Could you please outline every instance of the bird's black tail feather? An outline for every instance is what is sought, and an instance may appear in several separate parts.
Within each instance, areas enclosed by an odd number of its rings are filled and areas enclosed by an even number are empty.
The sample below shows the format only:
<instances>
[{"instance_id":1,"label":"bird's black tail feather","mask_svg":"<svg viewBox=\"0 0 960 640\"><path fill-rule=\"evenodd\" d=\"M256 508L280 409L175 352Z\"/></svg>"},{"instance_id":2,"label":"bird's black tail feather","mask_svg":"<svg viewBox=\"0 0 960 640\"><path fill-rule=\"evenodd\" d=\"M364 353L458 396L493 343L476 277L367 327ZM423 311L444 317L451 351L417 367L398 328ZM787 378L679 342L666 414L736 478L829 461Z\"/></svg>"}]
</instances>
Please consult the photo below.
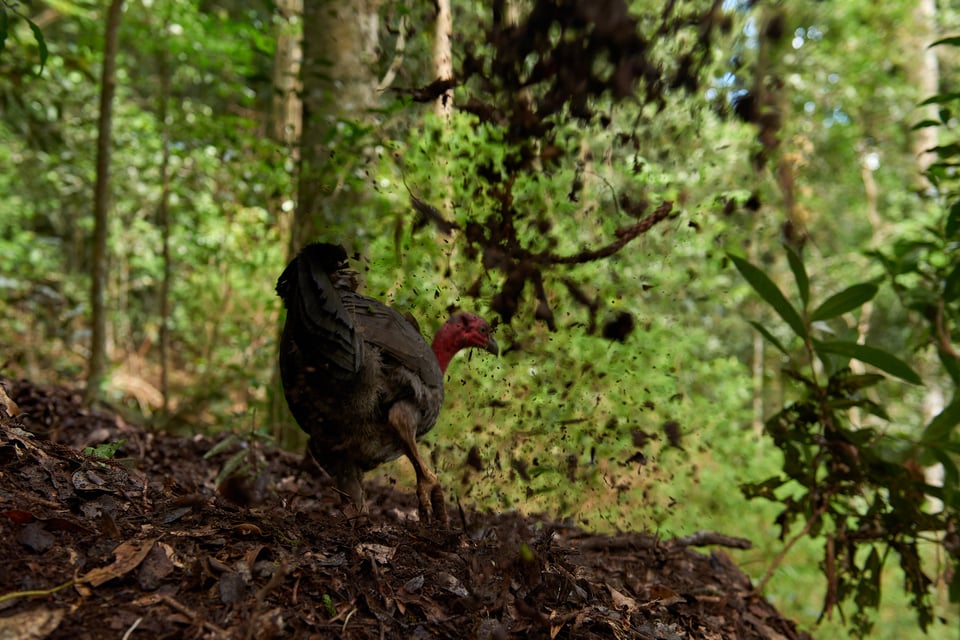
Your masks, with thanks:
<instances>
[{"instance_id":1,"label":"bird's black tail feather","mask_svg":"<svg viewBox=\"0 0 960 640\"><path fill-rule=\"evenodd\" d=\"M338 288L334 284L337 272L346 267L346 253L342 246L324 243L316 243L306 246L283 272L278 280L276 289L287 309L286 331L291 334L306 362L326 371L327 375L336 380L348 381L359 372L363 358L362 341L356 331L353 315L343 306Z\"/></svg>"}]
</instances>

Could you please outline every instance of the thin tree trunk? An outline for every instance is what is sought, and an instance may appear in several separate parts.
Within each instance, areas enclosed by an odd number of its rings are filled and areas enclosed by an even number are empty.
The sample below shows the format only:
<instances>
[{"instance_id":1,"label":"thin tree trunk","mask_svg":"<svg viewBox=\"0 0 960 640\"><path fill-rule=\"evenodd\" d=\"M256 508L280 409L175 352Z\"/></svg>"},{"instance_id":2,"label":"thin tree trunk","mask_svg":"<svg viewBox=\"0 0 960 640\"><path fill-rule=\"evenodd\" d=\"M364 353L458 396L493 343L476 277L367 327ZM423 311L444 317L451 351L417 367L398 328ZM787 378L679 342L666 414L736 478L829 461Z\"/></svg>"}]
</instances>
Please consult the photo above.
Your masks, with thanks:
<instances>
[{"instance_id":1,"label":"thin tree trunk","mask_svg":"<svg viewBox=\"0 0 960 640\"><path fill-rule=\"evenodd\" d=\"M279 0L277 4L277 9L284 19L277 31L277 46L274 60L273 75L274 98L271 116L275 139L291 149L291 153L298 154L296 146L300 139L302 124L302 104L300 98L300 60L302 56L301 35L295 25L300 24L299 19L303 14L303 0Z\"/></svg>"},{"instance_id":2,"label":"thin tree trunk","mask_svg":"<svg viewBox=\"0 0 960 640\"><path fill-rule=\"evenodd\" d=\"M450 4L450 0L435 0L437 10L433 57L434 75L437 80L451 79L453 75L451 47L452 23L452 16ZM435 104L436 114L449 121L453 107L453 92L452 87L438 97Z\"/></svg>"},{"instance_id":3,"label":"thin tree trunk","mask_svg":"<svg viewBox=\"0 0 960 640\"><path fill-rule=\"evenodd\" d=\"M916 53L915 64L907 65L907 74L917 91L918 102L938 93L939 87L939 67L936 49L929 46L936 38L936 0L918 0L913 12L913 27L907 31L909 40L907 46ZM913 132L912 145L919 171L917 188L925 189L930 186L923 174L935 159L937 155L929 150L937 145L937 127L926 127ZM920 119L938 119L938 105L929 105L921 108Z\"/></svg>"},{"instance_id":4,"label":"thin tree trunk","mask_svg":"<svg viewBox=\"0 0 960 640\"><path fill-rule=\"evenodd\" d=\"M107 14L99 112L96 175L93 212L94 216L94 228L92 254L91 295L91 318L92 332L89 365L84 400L87 404L92 403L97 397L105 375L107 362L105 293L107 281L107 240L112 107L116 81L116 61L123 0L111 0Z\"/></svg>"},{"instance_id":5,"label":"thin tree trunk","mask_svg":"<svg viewBox=\"0 0 960 640\"><path fill-rule=\"evenodd\" d=\"M160 85L160 103L157 116L159 121L162 140L162 154L160 168L160 173L162 188L158 208L158 223L161 231L163 268L160 290L160 325L159 329L160 387L162 398L161 415L165 420L169 415L169 355L170 333L170 294L172 269L170 249L170 234L171 230L169 210L170 182L169 162L170 158L170 134L167 122L168 107L170 95L170 76L167 51L164 43L159 50L158 59L158 70Z\"/></svg>"},{"instance_id":6,"label":"thin tree trunk","mask_svg":"<svg viewBox=\"0 0 960 640\"><path fill-rule=\"evenodd\" d=\"M300 97L302 86L300 79L302 52L302 30L303 0L280 0L277 4L278 10L284 18L278 29L273 74L274 97L272 119L274 137L287 148L297 167L299 163L303 108ZM285 434L296 433L296 427L287 409L283 393L278 360L274 358L271 374L268 423L278 442L292 444ZM292 238L292 214L286 214L282 205L275 213L279 222L280 238ZM279 345L282 332L282 323L276 327L275 344ZM285 202L296 198L296 194L285 194L280 200Z\"/></svg>"},{"instance_id":7,"label":"thin tree trunk","mask_svg":"<svg viewBox=\"0 0 960 640\"><path fill-rule=\"evenodd\" d=\"M357 143L344 140L340 134L343 123L363 122L377 102L377 80L372 67L378 55L378 0L311 0L303 3L302 114L297 206L291 227L288 251L291 258L307 243L321 239L343 243L351 252L361 250L358 232L366 221L364 216L367 189L353 178L363 160L365 150L357 148ZM274 436L282 444L292 444L291 430L285 427L290 423L277 421Z\"/></svg>"}]
</instances>

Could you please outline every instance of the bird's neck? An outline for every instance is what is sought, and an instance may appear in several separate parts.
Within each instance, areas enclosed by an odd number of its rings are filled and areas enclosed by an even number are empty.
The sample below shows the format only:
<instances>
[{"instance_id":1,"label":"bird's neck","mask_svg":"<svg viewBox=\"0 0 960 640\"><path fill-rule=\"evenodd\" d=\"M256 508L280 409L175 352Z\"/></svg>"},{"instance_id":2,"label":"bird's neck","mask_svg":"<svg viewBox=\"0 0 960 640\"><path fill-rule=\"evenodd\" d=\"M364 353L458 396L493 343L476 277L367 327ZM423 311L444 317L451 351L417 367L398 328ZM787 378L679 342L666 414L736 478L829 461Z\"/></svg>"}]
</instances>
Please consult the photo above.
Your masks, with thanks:
<instances>
[{"instance_id":1,"label":"bird's neck","mask_svg":"<svg viewBox=\"0 0 960 640\"><path fill-rule=\"evenodd\" d=\"M433 339L432 348L435 355L438 361L441 371L445 374L446 369L454 355L461 349L459 342L454 334L455 327L446 322L438 331Z\"/></svg>"}]
</instances>

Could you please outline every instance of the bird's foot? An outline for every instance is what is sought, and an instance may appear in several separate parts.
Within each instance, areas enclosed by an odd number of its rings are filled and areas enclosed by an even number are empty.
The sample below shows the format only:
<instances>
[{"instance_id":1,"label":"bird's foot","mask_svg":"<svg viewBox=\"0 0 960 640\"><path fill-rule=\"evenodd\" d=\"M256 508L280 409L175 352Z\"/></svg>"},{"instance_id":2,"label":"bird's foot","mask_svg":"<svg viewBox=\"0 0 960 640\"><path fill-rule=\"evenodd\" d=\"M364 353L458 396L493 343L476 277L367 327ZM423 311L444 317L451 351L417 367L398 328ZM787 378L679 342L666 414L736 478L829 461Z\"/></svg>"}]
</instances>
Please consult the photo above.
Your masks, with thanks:
<instances>
[{"instance_id":1,"label":"bird's foot","mask_svg":"<svg viewBox=\"0 0 960 640\"><path fill-rule=\"evenodd\" d=\"M438 482L431 483L421 483L418 487L418 515L421 523L426 523L433 522L441 526L446 527L448 523L448 518L442 489Z\"/></svg>"},{"instance_id":2,"label":"bird's foot","mask_svg":"<svg viewBox=\"0 0 960 640\"><path fill-rule=\"evenodd\" d=\"M445 503L443 492L439 484L436 484L432 487L430 496L433 512L434 520L440 525L444 527L448 526L448 517L446 512Z\"/></svg>"}]
</instances>

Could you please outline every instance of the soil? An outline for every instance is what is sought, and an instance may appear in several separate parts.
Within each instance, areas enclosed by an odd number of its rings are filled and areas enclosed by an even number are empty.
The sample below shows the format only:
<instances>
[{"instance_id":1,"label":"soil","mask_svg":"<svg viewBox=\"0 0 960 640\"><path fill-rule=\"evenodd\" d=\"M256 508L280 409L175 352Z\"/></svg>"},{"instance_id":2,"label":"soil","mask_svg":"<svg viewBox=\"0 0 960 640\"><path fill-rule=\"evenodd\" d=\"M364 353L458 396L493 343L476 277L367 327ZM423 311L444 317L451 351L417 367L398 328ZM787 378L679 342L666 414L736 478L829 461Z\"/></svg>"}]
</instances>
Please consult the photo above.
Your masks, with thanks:
<instances>
[{"instance_id":1,"label":"soil","mask_svg":"<svg viewBox=\"0 0 960 640\"><path fill-rule=\"evenodd\" d=\"M104 410L85 409L74 390L0 379L0 483L0 638L237 638L477 638L793 639L807 637L752 590L752 584L720 548L748 543L708 532L670 541L645 534L597 535L541 517L471 512L449 505L454 520L448 528L418 523L413 488L367 484L369 511L360 515L343 507L334 489L296 455L232 435L180 437L146 430ZM83 447L125 441L112 458L84 454Z\"/></svg>"}]
</instances>

